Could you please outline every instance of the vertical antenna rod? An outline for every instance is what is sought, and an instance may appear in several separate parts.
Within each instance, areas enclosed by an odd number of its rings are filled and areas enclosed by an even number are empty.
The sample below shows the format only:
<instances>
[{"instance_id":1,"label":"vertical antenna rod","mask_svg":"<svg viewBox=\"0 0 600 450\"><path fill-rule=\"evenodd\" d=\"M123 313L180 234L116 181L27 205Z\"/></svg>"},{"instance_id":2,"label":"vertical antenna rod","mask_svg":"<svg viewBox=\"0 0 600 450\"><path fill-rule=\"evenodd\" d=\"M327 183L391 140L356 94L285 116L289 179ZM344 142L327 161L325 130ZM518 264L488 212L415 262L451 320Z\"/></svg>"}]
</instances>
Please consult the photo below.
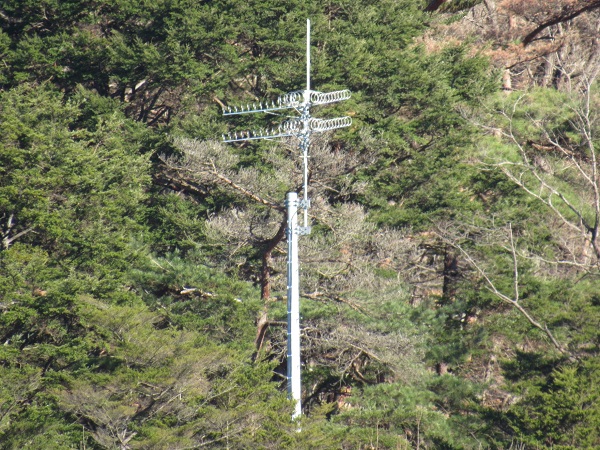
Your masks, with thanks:
<instances>
[{"instance_id":1,"label":"vertical antenna rod","mask_svg":"<svg viewBox=\"0 0 600 450\"><path fill-rule=\"evenodd\" d=\"M307 33L306 56L306 63L307 67L306 70L306 89L308 95L310 91L310 70L311 66L310 51L310 19L307 19ZM305 100L308 101L308 99Z\"/></svg>"},{"instance_id":2,"label":"vertical antenna rod","mask_svg":"<svg viewBox=\"0 0 600 450\"><path fill-rule=\"evenodd\" d=\"M303 124L303 131L301 136L300 147L302 151L303 165L303 201L302 205L303 211L303 226L308 228L308 212L309 202L307 189L308 183L308 153L310 145L310 94L310 73L311 69L310 48L310 19L307 19L306 56L306 89L304 95L304 100L301 111L301 117Z\"/></svg>"}]
</instances>

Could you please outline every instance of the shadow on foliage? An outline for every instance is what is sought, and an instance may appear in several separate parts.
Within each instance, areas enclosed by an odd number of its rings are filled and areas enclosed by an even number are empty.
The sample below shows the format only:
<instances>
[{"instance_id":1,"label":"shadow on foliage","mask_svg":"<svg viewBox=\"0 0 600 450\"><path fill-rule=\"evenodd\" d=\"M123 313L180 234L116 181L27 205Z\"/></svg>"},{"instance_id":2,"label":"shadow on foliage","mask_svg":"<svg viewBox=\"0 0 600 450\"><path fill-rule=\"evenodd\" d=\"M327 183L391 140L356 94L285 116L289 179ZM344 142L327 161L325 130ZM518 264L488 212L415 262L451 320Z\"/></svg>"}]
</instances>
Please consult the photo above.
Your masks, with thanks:
<instances>
[{"instance_id":1,"label":"shadow on foliage","mask_svg":"<svg viewBox=\"0 0 600 450\"><path fill-rule=\"evenodd\" d=\"M507 380L514 381L531 378L542 375L547 376L563 362L565 361L565 358L552 357L540 352L525 352L517 350L515 357L511 360L500 363Z\"/></svg>"}]
</instances>

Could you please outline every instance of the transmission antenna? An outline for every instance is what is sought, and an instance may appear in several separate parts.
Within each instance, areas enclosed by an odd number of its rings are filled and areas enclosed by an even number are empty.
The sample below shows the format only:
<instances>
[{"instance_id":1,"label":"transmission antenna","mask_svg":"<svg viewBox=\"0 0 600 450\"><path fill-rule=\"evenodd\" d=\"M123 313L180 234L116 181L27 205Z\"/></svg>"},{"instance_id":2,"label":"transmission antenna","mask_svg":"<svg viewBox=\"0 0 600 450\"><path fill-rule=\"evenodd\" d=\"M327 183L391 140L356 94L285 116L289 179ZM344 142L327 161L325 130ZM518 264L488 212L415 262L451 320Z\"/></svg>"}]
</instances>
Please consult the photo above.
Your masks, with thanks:
<instances>
[{"instance_id":1,"label":"transmission antenna","mask_svg":"<svg viewBox=\"0 0 600 450\"><path fill-rule=\"evenodd\" d=\"M351 95L349 90L332 91L327 93L311 90L310 22L307 18L306 59L306 89L290 92L270 101L234 106L223 107L223 115L228 116L261 113L270 113L286 110L294 110L298 116L289 118L274 128L268 128L246 131L234 131L223 135L223 142L239 142L255 140L269 140L290 137L297 138L303 161L303 198L299 201L295 192L288 193L286 198L288 255L287 270L288 326L288 343L287 366L288 396L295 401L295 408L292 419L301 415L300 339L299 314L299 276L298 253L298 236L310 234L311 228L308 223L308 210L310 203L308 196L308 156L312 134L350 126L352 122L351 117L341 117L329 119L312 118L310 111L312 106L326 105L349 99ZM303 226L297 226L297 217L298 207L303 208Z\"/></svg>"}]
</instances>

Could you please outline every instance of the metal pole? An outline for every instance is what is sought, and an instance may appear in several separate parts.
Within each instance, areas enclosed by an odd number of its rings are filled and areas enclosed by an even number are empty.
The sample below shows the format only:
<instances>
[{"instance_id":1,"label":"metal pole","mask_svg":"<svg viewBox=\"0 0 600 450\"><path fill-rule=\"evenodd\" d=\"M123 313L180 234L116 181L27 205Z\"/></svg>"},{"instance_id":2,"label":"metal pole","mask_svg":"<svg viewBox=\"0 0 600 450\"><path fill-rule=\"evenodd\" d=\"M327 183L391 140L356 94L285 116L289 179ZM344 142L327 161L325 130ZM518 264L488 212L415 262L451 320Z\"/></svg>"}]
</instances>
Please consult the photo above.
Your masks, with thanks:
<instances>
[{"instance_id":1,"label":"metal pole","mask_svg":"<svg viewBox=\"0 0 600 450\"><path fill-rule=\"evenodd\" d=\"M308 181L308 153L310 145L310 82L311 62L310 39L310 19L307 19L306 44L306 89L304 95L301 120L302 120L303 124L302 136L300 138L300 147L302 151L303 165L303 220L303 226L308 227L308 195L307 191Z\"/></svg>"},{"instance_id":2,"label":"metal pole","mask_svg":"<svg viewBox=\"0 0 600 450\"><path fill-rule=\"evenodd\" d=\"M301 380L300 347L300 325L299 302L299 277L297 221L298 199L297 193L291 192L287 194L286 204L287 210L287 231L288 251L287 274L287 324L288 328L287 367L287 375L288 397L296 402L294 412L292 415L293 420L301 415Z\"/></svg>"},{"instance_id":3,"label":"metal pole","mask_svg":"<svg viewBox=\"0 0 600 450\"><path fill-rule=\"evenodd\" d=\"M300 148L302 149L303 167L303 201L302 205L303 211L303 225L306 229L308 226L308 212L309 202L307 189L308 187L308 154L310 143L310 134L307 132L301 139Z\"/></svg>"}]
</instances>

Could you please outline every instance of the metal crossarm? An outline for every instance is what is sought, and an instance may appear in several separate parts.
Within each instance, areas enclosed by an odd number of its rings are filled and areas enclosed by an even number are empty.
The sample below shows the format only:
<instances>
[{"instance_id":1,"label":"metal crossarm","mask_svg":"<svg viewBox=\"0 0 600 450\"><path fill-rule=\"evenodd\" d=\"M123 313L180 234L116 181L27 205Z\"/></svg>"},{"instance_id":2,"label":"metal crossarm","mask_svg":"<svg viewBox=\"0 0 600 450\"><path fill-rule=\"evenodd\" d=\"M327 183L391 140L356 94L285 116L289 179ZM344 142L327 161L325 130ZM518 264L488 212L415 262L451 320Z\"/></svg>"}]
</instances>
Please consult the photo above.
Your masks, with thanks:
<instances>
[{"instance_id":1,"label":"metal crossarm","mask_svg":"<svg viewBox=\"0 0 600 450\"><path fill-rule=\"evenodd\" d=\"M244 131L240 132L236 132L222 135L223 143L238 142L248 141L255 140L263 140L276 139L295 136L295 134L290 133L268 134L263 134L259 131Z\"/></svg>"},{"instance_id":2,"label":"metal crossarm","mask_svg":"<svg viewBox=\"0 0 600 450\"><path fill-rule=\"evenodd\" d=\"M303 103L304 97L304 91L294 91L283 95L272 101L268 101L263 104L262 102L236 106L228 106L223 109L223 116L259 113L264 113L289 109L297 108Z\"/></svg>"},{"instance_id":3,"label":"metal crossarm","mask_svg":"<svg viewBox=\"0 0 600 450\"><path fill-rule=\"evenodd\" d=\"M293 119L282 123L279 127L271 129L261 129L249 131L231 132L222 136L224 142L238 142L262 139L274 139L295 136L297 135L297 125Z\"/></svg>"},{"instance_id":4,"label":"metal crossarm","mask_svg":"<svg viewBox=\"0 0 600 450\"><path fill-rule=\"evenodd\" d=\"M340 90L326 93L315 91L310 91L307 99L304 91L294 91L279 97L274 101L270 101L234 106L228 106L224 107L222 112L224 116L260 113L265 113L290 109L296 109L306 104L314 106L329 104L349 99L352 93L348 90Z\"/></svg>"},{"instance_id":5,"label":"metal crossarm","mask_svg":"<svg viewBox=\"0 0 600 450\"><path fill-rule=\"evenodd\" d=\"M283 123L276 129L262 129L247 131L232 132L227 134L222 134L223 142L238 142L263 139L274 139L286 137L299 136L303 133L309 132L323 132L350 126L352 122L351 117L339 117L341 118L325 119L310 118L307 122L307 130L303 126L305 122L300 118L293 118L288 120Z\"/></svg>"}]
</instances>

